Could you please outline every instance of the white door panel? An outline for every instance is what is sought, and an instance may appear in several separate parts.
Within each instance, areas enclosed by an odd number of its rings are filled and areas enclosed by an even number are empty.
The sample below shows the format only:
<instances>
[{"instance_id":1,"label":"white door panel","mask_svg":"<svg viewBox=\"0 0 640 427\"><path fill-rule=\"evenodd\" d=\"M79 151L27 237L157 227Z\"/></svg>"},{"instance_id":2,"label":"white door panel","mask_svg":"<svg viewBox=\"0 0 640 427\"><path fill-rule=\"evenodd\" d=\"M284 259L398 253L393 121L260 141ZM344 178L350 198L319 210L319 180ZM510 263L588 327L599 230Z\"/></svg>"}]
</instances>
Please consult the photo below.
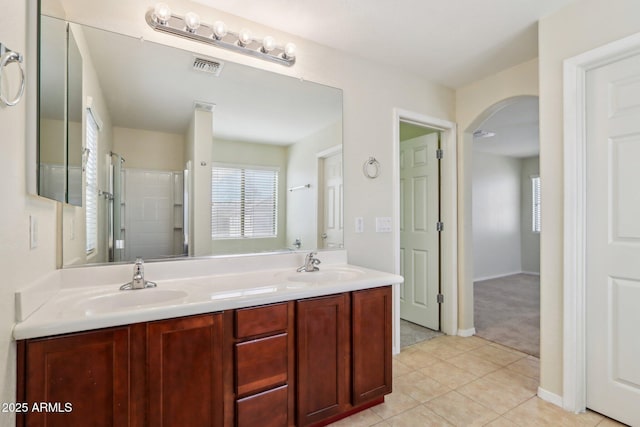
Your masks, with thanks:
<instances>
[{"instance_id":1,"label":"white door panel","mask_svg":"<svg viewBox=\"0 0 640 427\"><path fill-rule=\"evenodd\" d=\"M324 187L323 191L324 197L323 204L324 208L323 215L323 231L320 236L323 248L343 248L343 211L342 206L343 194L342 161L342 152L323 159L323 173Z\"/></svg>"},{"instance_id":2,"label":"white door panel","mask_svg":"<svg viewBox=\"0 0 640 427\"><path fill-rule=\"evenodd\" d=\"M587 407L631 425L640 425L640 340L638 331L640 321L640 54L587 72L587 266L586 313Z\"/></svg>"},{"instance_id":3,"label":"white door panel","mask_svg":"<svg viewBox=\"0 0 640 427\"><path fill-rule=\"evenodd\" d=\"M438 134L435 133L400 142L400 201L401 205L400 220L400 256L401 274L406 278L400 293L401 317L412 322L439 331L439 306L437 302L437 295L439 291L439 238L436 224L438 220L439 196L438 167L436 153L438 146Z\"/></svg>"}]
</instances>

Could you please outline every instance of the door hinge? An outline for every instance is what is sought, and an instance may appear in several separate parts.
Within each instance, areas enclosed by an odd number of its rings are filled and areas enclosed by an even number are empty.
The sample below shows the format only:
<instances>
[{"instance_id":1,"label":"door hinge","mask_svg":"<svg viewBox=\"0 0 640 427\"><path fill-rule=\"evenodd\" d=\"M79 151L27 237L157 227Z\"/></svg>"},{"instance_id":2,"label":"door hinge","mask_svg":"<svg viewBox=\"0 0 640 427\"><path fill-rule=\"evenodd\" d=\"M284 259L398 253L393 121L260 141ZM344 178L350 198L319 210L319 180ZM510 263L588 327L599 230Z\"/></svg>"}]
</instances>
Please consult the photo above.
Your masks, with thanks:
<instances>
[{"instance_id":1,"label":"door hinge","mask_svg":"<svg viewBox=\"0 0 640 427\"><path fill-rule=\"evenodd\" d=\"M443 159L443 149L437 149L436 152L436 158L439 159Z\"/></svg>"},{"instance_id":2,"label":"door hinge","mask_svg":"<svg viewBox=\"0 0 640 427\"><path fill-rule=\"evenodd\" d=\"M442 294L438 294L437 297L437 302L438 304L442 304L444 301L444 295Z\"/></svg>"},{"instance_id":3,"label":"door hinge","mask_svg":"<svg viewBox=\"0 0 640 427\"><path fill-rule=\"evenodd\" d=\"M436 230L439 232L443 231L444 227L444 223L442 221L438 221L436 225Z\"/></svg>"}]
</instances>

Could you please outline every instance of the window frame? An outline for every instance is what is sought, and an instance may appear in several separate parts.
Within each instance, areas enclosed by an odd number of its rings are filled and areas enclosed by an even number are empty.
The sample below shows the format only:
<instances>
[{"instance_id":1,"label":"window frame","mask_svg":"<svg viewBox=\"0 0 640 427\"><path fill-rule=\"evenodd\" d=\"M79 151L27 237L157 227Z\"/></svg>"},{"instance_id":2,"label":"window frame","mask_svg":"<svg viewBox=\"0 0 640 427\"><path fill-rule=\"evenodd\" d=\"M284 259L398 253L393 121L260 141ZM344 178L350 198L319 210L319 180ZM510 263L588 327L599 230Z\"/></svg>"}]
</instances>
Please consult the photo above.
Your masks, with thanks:
<instances>
[{"instance_id":1,"label":"window frame","mask_svg":"<svg viewBox=\"0 0 640 427\"><path fill-rule=\"evenodd\" d=\"M531 200L532 205L531 210L531 216L532 220L531 229L532 232L538 234L541 232L541 183L539 175L530 175L531 185L531 189L532 193Z\"/></svg>"}]
</instances>

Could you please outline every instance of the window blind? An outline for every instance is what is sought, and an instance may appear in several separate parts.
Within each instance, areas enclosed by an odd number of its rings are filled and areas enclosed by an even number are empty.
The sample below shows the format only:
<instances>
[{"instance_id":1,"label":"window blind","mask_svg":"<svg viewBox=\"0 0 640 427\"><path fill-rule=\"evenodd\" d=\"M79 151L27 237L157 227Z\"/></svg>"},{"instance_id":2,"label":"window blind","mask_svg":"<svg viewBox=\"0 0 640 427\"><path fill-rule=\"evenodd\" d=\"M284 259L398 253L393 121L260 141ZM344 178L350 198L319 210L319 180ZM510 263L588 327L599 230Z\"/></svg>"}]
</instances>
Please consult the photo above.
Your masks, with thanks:
<instances>
[{"instance_id":1,"label":"window blind","mask_svg":"<svg viewBox=\"0 0 640 427\"><path fill-rule=\"evenodd\" d=\"M536 176L531 177L532 189L532 231L538 233L540 232L541 228L541 211L540 204L541 200L540 191L540 177Z\"/></svg>"},{"instance_id":2,"label":"window blind","mask_svg":"<svg viewBox=\"0 0 640 427\"><path fill-rule=\"evenodd\" d=\"M261 238L277 236L277 229L278 170L214 165L212 169L211 197L212 207L211 213L212 239Z\"/></svg>"},{"instance_id":3,"label":"window blind","mask_svg":"<svg viewBox=\"0 0 640 427\"><path fill-rule=\"evenodd\" d=\"M98 200L98 173L97 169L98 137L98 126L93 116L88 109L86 116L86 145L87 153L85 171L86 186L85 195L86 249L87 254L91 253L97 249L97 234L98 212L97 208Z\"/></svg>"}]
</instances>

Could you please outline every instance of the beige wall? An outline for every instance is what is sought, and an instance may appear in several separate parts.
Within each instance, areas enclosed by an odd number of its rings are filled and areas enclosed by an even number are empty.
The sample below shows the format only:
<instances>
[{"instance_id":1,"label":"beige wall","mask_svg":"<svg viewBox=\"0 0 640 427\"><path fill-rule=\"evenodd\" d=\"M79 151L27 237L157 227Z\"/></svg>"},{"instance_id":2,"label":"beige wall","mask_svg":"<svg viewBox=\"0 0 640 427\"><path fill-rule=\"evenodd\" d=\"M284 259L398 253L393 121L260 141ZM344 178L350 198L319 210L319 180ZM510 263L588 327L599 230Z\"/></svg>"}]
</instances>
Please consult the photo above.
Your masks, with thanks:
<instances>
[{"instance_id":1,"label":"beige wall","mask_svg":"<svg viewBox=\"0 0 640 427\"><path fill-rule=\"evenodd\" d=\"M458 89L456 93L456 119L458 126L458 250L459 330L468 331L474 329L473 298L473 246L472 223L472 146L473 140L472 133L504 101L514 97L538 95L538 60L532 60L506 70Z\"/></svg>"},{"instance_id":2,"label":"beige wall","mask_svg":"<svg viewBox=\"0 0 640 427\"><path fill-rule=\"evenodd\" d=\"M125 158L124 168L147 169L169 171L182 171L185 165L184 158L184 135L129 128L113 127L113 151Z\"/></svg>"},{"instance_id":3,"label":"beige wall","mask_svg":"<svg viewBox=\"0 0 640 427\"><path fill-rule=\"evenodd\" d=\"M539 25L540 115L540 172L542 188L541 277L541 387L554 394L562 395L563 265L563 105L562 61L566 59L640 31L640 3L636 0L614 0L604 2L600 0L583 0L571 4L560 11L541 20Z\"/></svg>"}]
</instances>

